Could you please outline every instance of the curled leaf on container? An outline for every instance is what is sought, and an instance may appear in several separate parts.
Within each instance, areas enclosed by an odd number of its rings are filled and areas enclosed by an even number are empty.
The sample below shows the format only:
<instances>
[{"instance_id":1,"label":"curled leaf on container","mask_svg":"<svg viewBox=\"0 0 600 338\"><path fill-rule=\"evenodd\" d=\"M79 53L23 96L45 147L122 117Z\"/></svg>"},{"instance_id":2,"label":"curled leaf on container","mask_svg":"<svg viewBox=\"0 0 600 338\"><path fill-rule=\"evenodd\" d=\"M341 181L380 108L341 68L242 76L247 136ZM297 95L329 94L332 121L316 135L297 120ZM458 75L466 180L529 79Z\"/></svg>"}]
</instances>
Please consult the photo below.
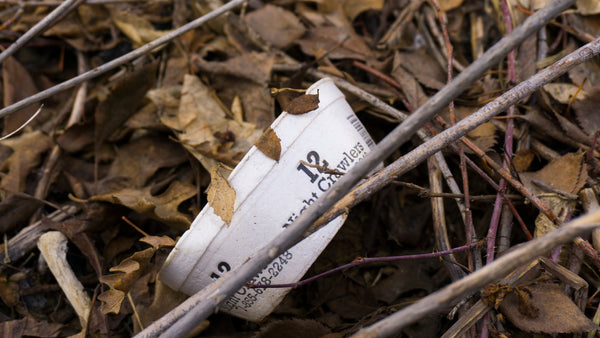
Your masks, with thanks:
<instances>
[{"instance_id":1,"label":"curled leaf on container","mask_svg":"<svg viewBox=\"0 0 600 338\"><path fill-rule=\"evenodd\" d=\"M276 161L279 161L281 152L281 143L280 145L281 139L277 135L273 129L269 127L265 131L260 137L255 145L260 151L268 157Z\"/></svg>"},{"instance_id":2,"label":"curled leaf on container","mask_svg":"<svg viewBox=\"0 0 600 338\"><path fill-rule=\"evenodd\" d=\"M308 94L302 95L292 100L285 109L289 114L297 115L306 113L314 110L318 108L319 100L318 93L316 94Z\"/></svg>"},{"instance_id":3,"label":"curled leaf on container","mask_svg":"<svg viewBox=\"0 0 600 338\"><path fill-rule=\"evenodd\" d=\"M219 166L215 166L210 170L211 182L207 190L207 197L208 203L213 209L215 214L219 216L229 226L231 222L233 212L236 193L227 180L219 171Z\"/></svg>"}]
</instances>

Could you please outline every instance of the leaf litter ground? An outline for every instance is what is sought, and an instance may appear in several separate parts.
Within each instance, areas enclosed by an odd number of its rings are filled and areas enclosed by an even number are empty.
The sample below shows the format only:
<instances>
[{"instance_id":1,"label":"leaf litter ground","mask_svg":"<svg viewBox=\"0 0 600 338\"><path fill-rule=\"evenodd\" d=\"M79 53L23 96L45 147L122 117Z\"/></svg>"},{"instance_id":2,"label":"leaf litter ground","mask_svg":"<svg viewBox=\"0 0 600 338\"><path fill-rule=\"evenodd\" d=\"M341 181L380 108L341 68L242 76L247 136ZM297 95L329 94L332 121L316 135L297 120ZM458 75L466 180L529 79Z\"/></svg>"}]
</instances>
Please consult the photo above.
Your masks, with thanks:
<instances>
[{"instance_id":1,"label":"leaf litter ground","mask_svg":"<svg viewBox=\"0 0 600 338\"><path fill-rule=\"evenodd\" d=\"M216 204L224 220L230 219L234 194L225 177L254 143L270 158L279 158L278 137L267 128L283 108L302 114L304 108L292 109L300 94L283 88L305 88L316 80L309 71L317 69L371 93L404 112L411 113L447 83L448 55L444 29L452 46L452 69L456 75L507 32L507 21L517 25L548 1L358 1L275 2L267 4L252 1L242 10L224 15L156 50L140 61L47 99L42 114L18 135L0 142L0 222L5 236L0 287L2 331L15 336L62 336L84 331L91 335L129 336L156 320L182 300L156 283L156 274L175 241L207 202ZM423 163L350 210L346 224L307 273L308 277L340 266L360 257L385 257L437 251L484 239L494 245L437 259L389 261L361 265L320 279L293 290L266 321L256 324L218 313L198 326L199 335L340 336L352 334L475 270L528 239L528 232L537 237L597 205L598 146L596 138L600 126L596 106L600 66L596 58L576 67L513 107L512 119L500 118L482 124L466 136L475 147L443 154L460 191L435 183L436 169ZM118 57L212 10L211 2L166 1L82 4L2 63L2 104L7 106ZM483 290L490 315L464 330L467 334L574 333L596 329L599 298L587 285L598 285L600 233L554 249L549 257L564 269L531 268L539 276ZM454 107L438 113L445 121L462 120L521 80L600 35L599 8L595 2L582 0L520 46L514 60L497 65L454 101ZM60 231L68 237L68 261L93 304L87 319L75 313L35 247L38 237L45 231ZM53 6L0 1L2 24L0 41L5 49L52 10ZM456 328L462 317L469 317L480 297L476 295L441 313L433 313L403 331L404 336L439 336ZM349 92L345 96L377 142L400 121ZM495 204L501 179L491 162L503 163L512 177L543 202L559 222L540 212L519 193L504 187L505 200ZM38 108L32 105L3 119L3 135L19 128ZM423 141L415 137L385 162L389 164ZM430 134L443 129L432 120ZM476 166L467 168L465 158L471 158ZM506 132L515 139L506 145ZM472 156L483 151L488 157Z\"/></svg>"}]
</instances>

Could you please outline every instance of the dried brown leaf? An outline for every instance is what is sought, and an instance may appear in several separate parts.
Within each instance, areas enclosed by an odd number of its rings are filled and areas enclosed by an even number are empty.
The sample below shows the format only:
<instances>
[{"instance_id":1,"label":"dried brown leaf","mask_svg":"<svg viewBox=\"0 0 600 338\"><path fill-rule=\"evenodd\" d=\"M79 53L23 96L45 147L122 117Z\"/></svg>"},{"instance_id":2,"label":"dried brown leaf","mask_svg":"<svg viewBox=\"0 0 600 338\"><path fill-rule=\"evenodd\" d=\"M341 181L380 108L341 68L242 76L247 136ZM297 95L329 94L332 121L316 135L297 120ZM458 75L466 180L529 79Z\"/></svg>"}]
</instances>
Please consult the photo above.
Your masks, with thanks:
<instances>
[{"instance_id":1,"label":"dried brown leaf","mask_svg":"<svg viewBox=\"0 0 600 338\"><path fill-rule=\"evenodd\" d=\"M211 182L207 190L207 197L208 203L213 209L215 214L219 216L228 226L231 222L233 213L236 193L227 180L219 171L219 167L215 166L210 170Z\"/></svg>"},{"instance_id":2,"label":"dried brown leaf","mask_svg":"<svg viewBox=\"0 0 600 338\"><path fill-rule=\"evenodd\" d=\"M591 60L580 64L572 68L568 72L568 74L573 83L578 86L583 83L583 88L586 92L590 92L599 87L600 85L600 66L595 60Z\"/></svg>"},{"instance_id":3,"label":"dried brown leaf","mask_svg":"<svg viewBox=\"0 0 600 338\"><path fill-rule=\"evenodd\" d=\"M155 135L149 135L132 140L117 150L117 156L114 162L112 163L108 173L108 178L117 177L126 177L131 184L130 187L137 188L142 187L151 176L155 174L158 169L163 168L167 168L176 166L186 161L187 157L180 145L164 137L160 137Z\"/></svg>"},{"instance_id":4,"label":"dried brown leaf","mask_svg":"<svg viewBox=\"0 0 600 338\"><path fill-rule=\"evenodd\" d=\"M256 125L256 133L271 125L275 118L274 113L274 100L265 86L249 81L234 79L230 77L218 77L214 83L215 89L219 91L221 97L225 100L233 102L236 96L240 98L242 105L245 121ZM234 113L234 120L240 123L242 122L236 118Z\"/></svg>"},{"instance_id":5,"label":"dried brown leaf","mask_svg":"<svg viewBox=\"0 0 600 338\"><path fill-rule=\"evenodd\" d=\"M576 30L590 35L591 37L600 36L600 21L597 16L582 16L574 13L572 14L566 14L565 17L569 26Z\"/></svg>"},{"instance_id":6,"label":"dried brown leaf","mask_svg":"<svg viewBox=\"0 0 600 338\"><path fill-rule=\"evenodd\" d=\"M116 314L120 312L121 305L127 292L129 292L132 287L148 270L156 249L153 247L135 253L129 257L123 260L120 264L109 269L112 272L118 272L109 275L101 276L99 280L111 288L99 295L98 298L102 303L101 310L104 314L111 313Z\"/></svg>"},{"instance_id":7,"label":"dried brown leaf","mask_svg":"<svg viewBox=\"0 0 600 338\"><path fill-rule=\"evenodd\" d=\"M146 236L140 239L139 240L150 245L156 250L160 248L167 247L171 247L175 245L175 241L171 238L165 235L161 236Z\"/></svg>"},{"instance_id":8,"label":"dried brown leaf","mask_svg":"<svg viewBox=\"0 0 600 338\"><path fill-rule=\"evenodd\" d=\"M580 14L585 15L595 15L600 14L600 2L596 0L579 0L576 2L576 6Z\"/></svg>"},{"instance_id":9,"label":"dried brown leaf","mask_svg":"<svg viewBox=\"0 0 600 338\"><path fill-rule=\"evenodd\" d=\"M548 334L561 333L573 333L586 332L600 328L584 315L581 311L563 291L560 286L553 283L542 283L533 285L528 287L531 293L531 297L526 301L529 306L533 306L539 310L536 316L524 315L519 309L523 307L523 297L519 302L519 297L514 293L508 294L500 305L500 311L516 326L522 330L532 333L544 333Z\"/></svg>"},{"instance_id":10,"label":"dried brown leaf","mask_svg":"<svg viewBox=\"0 0 600 338\"><path fill-rule=\"evenodd\" d=\"M116 131L132 116L137 112L136 108L138 108L148 91L154 84L156 77L157 62L153 62L137 69L133 72L126 75L113 85L109 95L97 107L95 114L95 150L98 151L106 139L107 139Z\"/></svg>"},{"instance_id":11,"label":"dried brown leaf","mask_svg":"<svg viewBox=\"0 0 600 338\"><path fill-rule=\"evenodd\" d=\"M280 157L281 151L281 143L280 145L281 139L277 135L273 129L269 127L265 131L258 140L255 146L264 154L268 157L278 162Z\"/></svg>"},{"instance_id":12,"label":"dried brown leaf","mask_svg":"<svg viewBox=\"0 0 600 338\"><path fill-rule=\"evenodd\" d=\"M341 3L343 3L343 9L346 15L351 22L359 15L363 12L370 10L380 10L383 8L384 0L345 0Z\"/></svg>"},{"instance_id":13,"label":"dried brown leaf","mask_svg":"<svg viewBox=\"0 0 600 338\"><path fill-rule=\"evenodd\" d=\"M89 219L75 218L70 218L60 222L55 222L49 219L43 219L43 225L53 229L59 231L68 237L70 241L74 243L81 252L87 259L90 265L94 270L98 276L101 276L103 272L102 258L97 249L93 241L87 232L94 228L92 223Z\"/></svg>"},{"instance_id":14,"label":"dried brown leaf","mask_svg":"<svg viewBox=\"0 0 600 338\"><path fill-rule=\"evenodd\" d=\"M294 13L277 6L266 4L259 9L250 13L244 18L248 26L261 36L267 42L273 46L283 49L288 47L305 34L305 28Z\"/></svg>"},{"instance_id":15,"label":"dried brown leaf","mask_svg":"<svg viewBox=\"0 0 600 338\"><path fill-rule=\"evenodd\" d=\"M569 119L560 114L553 110L553 115L558 122L565 135L574 140L580 143L587 144L591 141L591 138L577 125Z\"/></svg>"},{"instance_id":16,"label":"dried brown leaf","mask_svg":"<svg viewBox=\"0 0 600 338\"><path fill-rule=\"evenodd\" d=\"M33 79L25 67L13 57L9 57L2 63L2 72L4 95L3 101L5 106L9 105L33 95L37 93L38 91ZM9 115L4 118L4 134L7 134L17 129L31 117L39 107L31 105Z\"/></svg>"},{"instance_id":17,"label":"dried brown leaf","mask_svg":"<svg viewBox=\"0 0 600 338\"><path fill-rule=\"evenodd\" d=\"M125 294L123 291L112 289L110 289L100 294L97 298L101 303L101 311L104 315L111 313L116 314L120 313L122 303L125 298Z\"/></svg>"},{"instance_id":18,"label":"dried brown leaf","mask_svg":"<svg viewBox=\"0 0 600 338\"><path fill-rule=\"evenodd\" d=\"M19 302L19 292L20 288L18 284L18 281L13 278L8 278L4 275L0 275L0 298L7 306L12 307L16 306Z\"/></svg>"},{"instance_id":19,"label":"dried brown leaf","mask_svg":"<svg viewBox=\"0 0 600 338\"><path fill-rule=\"evenodd\" d=\"M423 89L421 85L411 73L409 72L399 63L398 58L394 57L394 65L391 74L394 79L398 82L403 90L403 93L406 99L411 106L412 109L416 109L426 102L428 98Z\"/></svg>"},{"instance_id":20,"label":"dried brown leaf","mask_svg":"<svg viewBox=\"0 0 600 338\"><path fill-rule=\"evenodd\" d=\"M156 281L154 297L152 303L148 306L141 304L138 307L138 311L143 325L148 326L157 319L161 317L185 300L188 296L182 293L173 290L157 279Z\"/></svg>"},{"instance_id":21,"label":"dried brown leaf","mask_svg":"<svg viewBox=\"0 0 600 338\"><path fill-rule=\"evenodd\" d=\"M306 94L295 98L291 101L285 109L289 114L298 115L307 113L314 110L318 108L319 98L318 94Z\"/></svg>"},{"instance_id":22,"label":"dried brown leaf","mask_svg":"<svg viewBox=\"0 0 600 338\"><path fill-rule=\"evenodd\" d=\"M539 309L531 300L532 293L528 287L517 287L514 289L514 293L517 297L519 305L519 312L526 317L534 319L539 316Z\"/></svg>"},{"instance_id":23,"label":"dried brown leaf","mask_svg":"<svg viewBox=\"0 0 600 338\"><path fill-rule=\"evenodd\" d=\"M325 26L311 28L303 38L296 41L303 53L313 56L320 52L327 52L327 56L331 59L354 59L364 61L368 59L371 54L371 51L362 39L356 35L336 27Z\"/></svg>"},{"instance_id":24,"label":"dried brown leaf","mask_svg":"<svg viewBox=\"0 0 600 338\"><path fill-rule=\"evenodd\" d=\"M0 336L7 337L21 337L25 336L30 337L57 337L61 335L61 330L66 326L61 324L48 322L41 320L37 320L29 316L21 319L6 321L0 323Z\"/></svg>"},{"instance_id":25,"label":"dried brown leaf","mask_svg":"<svg viewBox=\"0 0 600 338\"><path fill-rule=\"evenodd\" d=\"M12 195L0 202L0 233L6 233L19 226L26 226L32 214L42 206L42 202L34 199L23 196L16 194L18 195Z\"/></svg>"},{"instance_id":26,"label":"dried brown leaf","mask_svg":"<svg viewBox=\"0 0 600 338\"><path fill-rule=\"evenodd\" d=\"M181 98L178 110L169 109L160 117L162 123L176 132L178 138L184 147L208 170L217 165L218 160L241 157L248 151L261 134L252 123L242 123L226 118L226 112L212 91L195 76L186 75L181 90ZM159 107L165 105L171 108L177 99L178 93L177 88L166 88L150 91L150 97ZM216 135L224 133L232 133L236 142L225 146Z\"/></svg>"},{"instance_id":27,"label":"dried brown leaf","mask_svg":"<svg viewBox=\"0 0 600 338\"><path fill-rule=\"evenodd\" d=\"M313 10L307 6L299 4L296 8L298 15L309 21L312 25L308 32L297 43L305 54L314 56L318 53L326 52L329 59L353 59L364 60L369 59L372 55L372 51L362 37L357 34L346 16L341 2L331 2L323 5L330 5L331 8L320 11Z\"/></svg>"},{"instance_id":28,"label":"dried brown leaf","mask_svg":"<svg viewBox=\"0 0 600 338\"><path fill-rule=\"evenodd\" d=\"M442 11L448 11L458 7L463 3L463 0L438 0L438 2L439 6Z\"/></svg>"},{"instance_id":29,"label":"dried brown leaf","mask_svg":"<svg viewBox=\"0 0 600 338\"><path fill-rule=\"evenodd\" d=\"M536 70L536 64L531 60L536 60L537 56L537 47L536 45L538 41L537 36L531 35L522 43L518 50L516 62L516 76L519 83L528 79L535 74Z\"/></svg>"},{"instance_id":30,"label":"dried brown leaf","mask_svg":"<svg viewBox=\"0 0 600 338\"><path fill-rule=\"evenodd\" d=\"M418 36L417 29L413 22L413 19L415 15L424 1L421 0L409 2L402 10L402 11L396 18L394 22L379 41L377 45L378 49L396 50L400 48L405 49L410 48L415 45L415 37ZM461 29L460 37L463 34ZM457 22L455 21L451 21L448 23Z\"/></svg>"},{"instance_id":31,"label":"dried brown leaf","mask_svg":"<svg viewBox=\"0 0 600 338\"><path fill-rule=\"evenodd\" d=\"M487 151L496 145L497 141L496 134L496 128L493 123L489 122L485 122L474 129L467 134L473 143L480 149L484 151ZM471 108L471 107L456 106L455 112L457 120L461 120L467 117L472 113L476 111L476 107ZM467 152L471 152L467 148Z\"/></svg>"},{"instance_id":32,"label":"dried brown leaf","mask_svg":"<svg viewBox=\"0 0 600 338\"><path fill-rule=\"evenodd\" d=\"M482 301L487 305L494 308L494 309L498 309L499 305L501 304L506 296L513 291L512 287L506 285L496 284L490 284L485 287L482 292L481 297Z\"/></svg>"},{"instance_id":33,"label":"dried brown leaf","mask_svg":"<svg viewBox=\"0 0 600 338\"><path fill-rule=\"evenodd\" d=\"M523 183L528 189L537 194L547 192L542 188L531 180L537 180L563 192L577 194L581 188L585 185L588 176L583 152L576 153L568 153L551 162L538 171L533 173L522 173L521 176Z\"/></svg>"},{"instance_id":34,"label":"dried brown leaf","mask_svg":"<svg viewBox=\"0 0 600 338\"><path fill-rule=\"evenodd\" d=\"M222 62L215 61L209 62L205 61L201 58L193 58L194 66L200 70L207 73L216 74L229 75L251 81L265 86L269 81L271 77L271 71L275 61L274 56L268 54L252 52L250 53L245 53L239 56L234 57Z\"/></svg>"},{"instance_id":35,"label":"dried brown leaf","mask_svg":"<svg viewBox=\"0 0 600 338\"><path fill-rule=\"evenodd\" d=\"M136 48L142 45L161 37L170 31L157 31L148 20L140 16L130 12L120 11L115 11L111 14L115 24L133 43L133 47Z\"/></svg>"},{"instance_id":36,"label":"dried brown leaf","mask_svg":"<svg viewBox=\"0 0 600 338\"><path fill-rule=\"evenodd\" d=\"M397 302L399 298L403 295L415 292L418 290L427 290L428 293L435 289L434 281L427 272L431 264L422 262L399 261L394 264L391 274L383 277L371 288L373 297L382 302L389 304L393 304ZM406 276L413 276L413 278L406 278Z\"/></svg>"},{"instance_id":37,"label":"dried brown leaf","mask_svg":"<svg viewBox=\"0 0 600 338\"><path fill-rule=\"evenodd\" d=\"M530 150L524 149L522 150L518 150L514 155L512 159L512 163L514 167L517 172L523 172L528 169L532 162L535 157L535 153Z\"/></svg>"},{"instance_id":38,"label":"dried brown leaf","mask_svg":"<svg viewBox=\"0 0 600 338\"><path fill-rule=\"evenodd\" d=\"M575 205L575 201L559 196L556 191L573 194L577 194L585 184L588 176L583 152L569 153L551 162L539 171L533 173L529 172L522 173L519 175L524 185L535 194L548 193L554 193L554 195L541 196L541 200L550 207L554 214L563 222L569 213L568 210L573 210ZM557 226L545 215L540 213L535 221L535 229L534 236L538 237L555 228ZM555 191L550 191L544 187L539 183L552 187Z\"/></svg>"},{"instance_id":39,"label":"dried brown leaf","mask_svg":"<svg viewBox=\"0 0 600 338\"><path fill-rule=\"evenodd\" d=\"M91 145L94 141L94 128L92 123L86 123L84 124L76 124L70 127L57 137L56 140L59 146L65 151L70 153L74 153L82 150L86 147Z\"/></svg>"},{"instance_id":40,"label":"dried brown leaf","mask_svg":"<svg viewBox=\"0 0 600 338\"><path fill-rule=\"evenodd\" d=\"M600 107L600 90L596 89L582 99L574 101L572 107L575 113L575 116L579 125L586 134L591 135L600 130L600 114L598 114L598 107Z\"/></svg>"},{"instance_id":41,"label":"dried brown leaf","mask_svg":"<svg viewBox=\"0 0 600 338\"><path fill-rule=\"evenodd\" d=\"M550 83L543 86L543 89L557 101L563 104L568 104L575 95L577 93L577 99L576 101L586 98L587 94L585 90L577 92L579 86L573 84L565 83Z\"/></svg>"},{"instance_id":42,"label":"dried brown leaf","mask_svg":"<svg viewBox=\"0 0 600 338\"><path fill-rule=\"evenodd\" d=\"M0 187L7 190L9 193L16 192L24 192L25 188L25 181L31 170L39 164L42 154L52 146L52 142L51 138L42 132L38 130L37 131L26 133L20 136L0 141L0 144L11 148L14 152L0 165L0 170L4 171L8 170L2 178L0 183Z\"/></svg>"},{"instance_id":43,"label":"dried brown leaf","mask_svg":"<svg viewBox=\"0 0 600 338\"><path fill-rule=\"evenodd\" d=\"M174 181L162 194L154 197L151 193L152 188L151 186L140 189L127 188L109 193L92 197L88 201L100 201L118 204L125 206L138 212L149 216L175 228L184 230L188 228L190 224L190 217L182 213L178 210L179 205L184 201L194 196L197 190L195 186Z\"/></svg>"},{"instance_id":44,"label":"dried brown leaf","mask_svg":"<svg viewBox=\"0 0 600 338\"><path fill-rule=\"evenodd\" d=\"M423 48L410 52L396 52L394 59L394 68L400 66L410 73L423 85L438 90L445 86L446 78L447 77L446 73L432 55L424 48Z\"/></svg>"}]
</instances>

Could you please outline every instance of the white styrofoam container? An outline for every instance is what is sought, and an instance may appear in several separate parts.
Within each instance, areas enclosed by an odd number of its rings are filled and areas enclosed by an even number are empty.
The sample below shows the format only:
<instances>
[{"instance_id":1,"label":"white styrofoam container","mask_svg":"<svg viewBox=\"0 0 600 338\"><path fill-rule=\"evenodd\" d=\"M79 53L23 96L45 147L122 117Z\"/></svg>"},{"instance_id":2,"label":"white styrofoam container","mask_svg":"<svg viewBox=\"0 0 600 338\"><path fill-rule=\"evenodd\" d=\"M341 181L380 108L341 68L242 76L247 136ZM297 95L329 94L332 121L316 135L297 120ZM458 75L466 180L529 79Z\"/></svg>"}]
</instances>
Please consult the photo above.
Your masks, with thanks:
<instances>
[{"instance_id":1,"label":"white styrofoam container","mask_svg":"<svg viewBox=\"0 0 600 338\"><path fill-rule=\"evenodd\" d=\"M318 94L320 102L317 109L301 115L294 115L283 112L270 126L281 140L281 155L278 162L268 157L255 147L251 148L227 179L236 192L233 217L229 226L218 216L208 204L198 215L189 229L181 238L167 259L159 274L159 278L173 289L189 294L195 293L243 262L254 252L266 244L281 232L337 181L339 176L302 163L301 161L330 168L339 172L345 172L368 153L375 144L344 98L343 93L336 87L331 79L325 78L315 83L307 90L307 94ZM345 220L345 216L339 216L277 258L250 282L257 284L275 284L296 282L302 277L333 237ZM244 287L221 305L220 310L251 321L259 321L269 314L282 300L290 288L250 288Z\"/></svg>"}]
</instances>

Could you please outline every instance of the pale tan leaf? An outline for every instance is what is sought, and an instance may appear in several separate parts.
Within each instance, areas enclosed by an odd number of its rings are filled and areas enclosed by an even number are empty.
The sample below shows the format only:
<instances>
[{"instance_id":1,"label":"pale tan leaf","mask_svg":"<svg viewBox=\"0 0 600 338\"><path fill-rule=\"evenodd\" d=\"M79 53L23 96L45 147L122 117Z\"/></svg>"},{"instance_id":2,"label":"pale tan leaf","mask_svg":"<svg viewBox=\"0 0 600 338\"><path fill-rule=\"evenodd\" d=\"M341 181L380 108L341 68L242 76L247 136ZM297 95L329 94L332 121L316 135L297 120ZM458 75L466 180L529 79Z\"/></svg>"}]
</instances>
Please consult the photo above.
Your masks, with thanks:
<instances>
[{"instance_id":1,"label":"pale tan leaf","mask_svg":"<svg viewBox=\"0 0 600 338\"><path fill-rule=\"evenodd\" d=\"M537 172L524 172L519 175L524 185L535 194L550 193L550 195L540 197L543 202L550 207L554 214L558 216L561 221L564 221L569 214L568 210L573 210L576 202L558 194L562 192L570 194L577 194L585 184L588 176L586 166L584 162L584 152L577 153L569 153L551 162ZM535 229L534 236L538 237L557 227L546 215L540 213L535 221ZM547 185L547 188L541 185ZM554 191L547 189L552 188Z\"/></svg>"},{"instance_id":2,"label":"pale tan leaf","mask_svg":"<svg viewBox=\"0 0 600 338\"><path fill-rule=\"evenodd\" d=\"M217 165L218 161L236 165L230 162L238 161L250 148L262 133L252 124L233 120L226 117L226 112L212 90L201 82L198 77L187 74L184 78L184 83L180 93L181 98L178 111L171 108L178 93L177 88L173 88L168 91L154 91L149 95L155 103L168 105L171 109L160 117L162 123L173 129L182 145L208 170ZM218 136L225 134L233 135L233 141L224 143Z\"/></svg>"},{"instance_id":3,"label":"pale tan leaf","mask_svg":"<svg viewBox=\"0 0 600 338\"><path fill-rule=\"evenodd\" d=\"M448 11L458 7L463 3L463 0L438 0L438 3L442 11Z\"/></svg>"},{"instance_id":4,"label":"pale tan leaf","mask_svg":"<svg viewBox=\"0 0 600 338\"><path fill-rule=\"evenodd\" d=\"M600 14L600 1L596 0L579 0L576 2L576 6L580 14L585 15L595 15Z\"/></svg>"},{"instance_id":5,"label":"pale tan leaf","mask_svg":"<svg viewBox=\"0 0 600 338\"><path fill-rule=\"evenodd\" d=\"M524 184L528 189L537 194L545 192L549 192L533 182L534 179L546 184L565 193L577 194L582 187L584 186L588 176L586 166L584 162L584 152L578 152L576 153L568 153L553 161L540 170L534 173L523 173L520 175Z\"/></svg>"},{"instance_id":6,"label":"pale tan leaf","mask_svg":"<svg viewBox=\"0 0 600 338\"><path fill-rule=\"evenodd\" d=\"M101 312L106 315L110 313L117 314L120 312L121 305L125 297L125 293L121 291L113 289L110 289L98 295L98 298L101 302Z\"/></svg>"},{"instance_id":7,"label":"pale tan leaf","mask_svg":"<svg viewBox=\"0 0 600 338\"><path fill-rule=\"evenodd\" d=\"M139 240L150 245L156 250L163 247L171 247L175 245L175 241L171 238L165 235L161 236L146 236L140 239Z\"/></svg>"},{"instance_id":8,"label":"pale tan leaf","mask_svg":"<svg viewBox=\"0 0 600 338\"><path fill-rule=\"evenodd\" d=\"M346 15L350 21L354 21L355 18L363 12L369 10L380 10L383 8L384 0L344 0L343 3L343 8Z\"/></svg>"},{"instance_id":9,"label":"pale tan leaf","mask_svg":"<svg viewBox=\"0 0 600 338\"><path fill-rule=\"evenodd\" d=\"M187 155L180 145L164 137L158 137L154 134L149 136L141 137L133 140L117 150L117 156L111 165L108 175L110 177L126 177L131 184L131 187L142 187L152 175L161 168L165 168L174 167L186 161Z\"/></svg>"},{"instance_id":10,"label":"pale tan leaf","mask_svg":"<svg viewBox=\"0 0 600 338\"><path fill-rule=\"evenodd\" d=\"M261 136L255 145L258 149L268 157L278 162L280 157L281 151L281 143L280 145L281 139L277 135L273 129L269 127L265 131Z\"/></svg>"},{"instance_id":11,"label":"pale tan leaf","mask_svg":"<svg viewBox=\"0 0 600 338\"><path fill-rule=\"evenodd\" d=\"M170 31L157 31L148 20L144 18L129 12L115 11L112 15L114 21L117 27L132 41L135 48L161 37Z\"/></svg>"},{"instance_id":12,"label":"pale tan leaf","mask_svg":"<svg viewBox=\"0 0 600 338\"><path fill-rule=\"evenodd\" d=\"M139 270L141 266L140 267L140 263L132 259L126 259L123 261L118 265L110 268L109 271L114 272L118 271L126 273L131 273Z\"/></svg>"},{"instance_id":13,"label":"pale tan leaf","mask_svg":"<svg viewBox=\"0 0 600 338\"><path fill-rule=\"evenodd\" d=\"M587 92L584 90L578 92L578 86L572 84L566 83L550 83L543 86L543 89L557 101L563 104L568 104L577 92L576 100L584 99L587 95Z\"/></svg>"},{"instance_id":14,"label":"pale tan leaf","mask_svg":"<svg viewBox=\"0 0 600 338\"><path fill-rule=\"evenodd\" d=\"M175 180L162 194L155 196L151 194L152 187L151 186L140 189L127 188L97 196L90 198L89 201L101 201L123 205L140 213L145 214L166 224L183 230L190 226L190 217L182 213L178 210L179 204L195 195L197 191L195 186L189 184L185 184Z\"/></svg>"},{"instance_id":15,"label":"pale tan leaf","mask_svg":"<svg viewBox=\"0 0 600 338\"><path fill-rule=\"evenodd\" d=\"M207 190L207 197L208 203L213 209L215 214L221 217L221 219L229 225L231 221L234 209L235 195L235 191L219 171L219 167L215 166L210 170L211 178L211 183Z\"/></svg>"},{"instance_id":16,"label":"pale tan leaf","mask_svg":"<svg viewBox=\"0 0 600 338\"><path fill-rule=\"evenodd\" d=\"M2 63L3 93L4 106L7 106L26 98L38 92L34 80L27 69L13 57L9 57ZM4 134L7 134L18 128L30 118L36 111L38 107L34 105L30 105L4 117Z\"/></svg>"},{"instance_id":17,"label":"pale tan leaf","mask_svg":"<svg viewBox=\"0 0 600 338\"><path fill-rule=\"evenodd\" d=\"M25 188L25 183L26 177L30 174L30 170L39 164L41 155L51 147L53 142L50 137L38 130L37 131L26 133L20 136L1 141L0 144L10 147L13 151L9 158L2 163L0 170L7 171L0 181L0 187L7 190L10 193L19 192L23 192Z\"/></svg>"},{"instance_id":18,"label":"pale tan leaf","mask_svg":"<svg viewBox=\"0 0 600 338\"><path fill-rule=\"evenodd\" d=\"M305 29L300 20L296 17L294 13L277 6L266 4L259 9L248 14L245 18L245 20L249 27L255 31L267 42L275 47L283 49L288 47L298 39L305 33Z\"/></svg>"},{"instance_id":19,"label":"pale tan leaf","mask_svg":"<svg viewBox=\"0 0 600 338\"><path fill-rule=\"evenodd\" d=\"M131 287L139 278L139 277L145 273L156 250L153 248L146 248L148 249L136 252L122 261L119 265L110 268L109 271L117 273L101 276L100 281L113 289L120 290L126 292L128 292Z\"/></svg>"}]
</instances>

